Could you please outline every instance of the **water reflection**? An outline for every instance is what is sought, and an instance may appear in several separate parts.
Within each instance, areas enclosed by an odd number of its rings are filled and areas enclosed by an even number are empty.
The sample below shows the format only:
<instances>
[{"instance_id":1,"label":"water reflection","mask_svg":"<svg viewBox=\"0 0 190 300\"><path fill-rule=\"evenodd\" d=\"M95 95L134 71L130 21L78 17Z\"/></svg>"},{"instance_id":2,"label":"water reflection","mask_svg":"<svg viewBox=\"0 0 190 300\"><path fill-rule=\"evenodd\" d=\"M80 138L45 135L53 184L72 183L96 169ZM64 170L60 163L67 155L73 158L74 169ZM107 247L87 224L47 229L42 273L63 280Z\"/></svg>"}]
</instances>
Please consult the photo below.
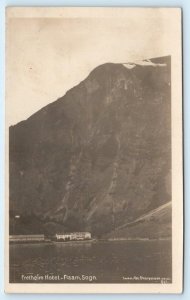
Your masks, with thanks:
<instances>
[{"instance_id":1,"label":"water reflection","mask_svg":"<svg viewBox=\"0 0 190 300\"><path fill-rule=\"evenodd\" d=\"M64 279L64 274L75 276L90 275L96 276L98 282L123 282L123 277L127 278L137 276L168 278L171 282L171 241L133 241L95 242L54 243L50 244L36 244L10 245L10 282L23 282L21 279L23 274L40 274L44 276L46 274L52 274L61 276L58 283L65 282L70 282L69 279ZM49 282L55 282L48 279L43 281L44 283ZM76 282L80 281L78 278Z\"/></svg>"}]
</instances>

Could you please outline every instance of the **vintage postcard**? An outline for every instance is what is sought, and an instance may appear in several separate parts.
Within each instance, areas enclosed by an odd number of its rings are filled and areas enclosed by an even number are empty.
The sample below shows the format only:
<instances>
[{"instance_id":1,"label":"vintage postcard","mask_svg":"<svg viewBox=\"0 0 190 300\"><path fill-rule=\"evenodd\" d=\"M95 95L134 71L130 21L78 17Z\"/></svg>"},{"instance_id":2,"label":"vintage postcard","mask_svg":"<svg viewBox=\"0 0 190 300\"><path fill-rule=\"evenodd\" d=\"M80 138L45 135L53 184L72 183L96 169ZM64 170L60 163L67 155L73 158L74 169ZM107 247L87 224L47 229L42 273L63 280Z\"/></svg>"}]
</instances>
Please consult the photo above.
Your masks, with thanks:
<instances>
[{"instance_id":1,"label":"vintage postcard","mask_svg":"<svg viewBox=\"0 0 190 300\"><path fill-rule=\"evenodd\" d=\"M5 287L5 292L13 293L182 293L183 279L183 209L182 104L182 67L181 8L86 8L8 7L6 11L6 162Z\"/></svg>"}]
</instances>

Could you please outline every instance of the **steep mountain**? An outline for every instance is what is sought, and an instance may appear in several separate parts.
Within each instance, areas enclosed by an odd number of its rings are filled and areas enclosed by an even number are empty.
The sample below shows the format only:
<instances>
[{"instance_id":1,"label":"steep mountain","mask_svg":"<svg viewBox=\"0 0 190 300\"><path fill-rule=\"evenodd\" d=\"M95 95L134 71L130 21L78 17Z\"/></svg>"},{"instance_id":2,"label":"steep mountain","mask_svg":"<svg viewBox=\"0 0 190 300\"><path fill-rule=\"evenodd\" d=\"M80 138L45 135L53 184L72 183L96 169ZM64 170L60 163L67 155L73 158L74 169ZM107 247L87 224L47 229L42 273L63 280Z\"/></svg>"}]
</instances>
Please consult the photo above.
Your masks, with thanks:
<instances>
[{"instance_id":1,"label":"steep mountain","mask_svg":"<svg viewBox=\"0 0 190 300\"><path fill-rule=\"evenodd\" d=\"M171 73L170 56L123 64L107 63L99 66L93 70L85 80L67 92L64 96L40 110L26 120L10 127L9 135L10 175L10 233L25 233L67 231L74 231L89 230L96 236L102 236L164 204L171 201L171 117L170 113L171 105Z\"/></svg>"}]
</instances>

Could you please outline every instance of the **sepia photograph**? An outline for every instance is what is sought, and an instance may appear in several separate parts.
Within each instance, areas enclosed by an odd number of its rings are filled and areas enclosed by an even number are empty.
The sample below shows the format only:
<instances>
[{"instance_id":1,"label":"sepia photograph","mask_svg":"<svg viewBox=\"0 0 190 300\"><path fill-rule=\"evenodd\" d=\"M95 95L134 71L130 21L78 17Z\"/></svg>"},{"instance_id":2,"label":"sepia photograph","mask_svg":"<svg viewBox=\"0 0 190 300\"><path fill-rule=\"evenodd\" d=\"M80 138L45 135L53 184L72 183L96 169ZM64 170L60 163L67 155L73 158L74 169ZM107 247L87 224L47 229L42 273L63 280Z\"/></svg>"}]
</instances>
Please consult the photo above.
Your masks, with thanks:
<instances>
[{"instance_id":1,"label":"sepia photograph","mask_svg":"<svg viewBox=\"0 0 190 300\"><path fill-rule=\"evenodd\" d=\"M183 246L183 182L182 159L182 95L181 10L177 8L63 8L8 7L6 13L6 200L6 237L5 288L7 292L36 293L47 292L62 293L89 292L134 293L138 292L161 293L178 293L182 292Z\"/></svg>"}]
</instances>

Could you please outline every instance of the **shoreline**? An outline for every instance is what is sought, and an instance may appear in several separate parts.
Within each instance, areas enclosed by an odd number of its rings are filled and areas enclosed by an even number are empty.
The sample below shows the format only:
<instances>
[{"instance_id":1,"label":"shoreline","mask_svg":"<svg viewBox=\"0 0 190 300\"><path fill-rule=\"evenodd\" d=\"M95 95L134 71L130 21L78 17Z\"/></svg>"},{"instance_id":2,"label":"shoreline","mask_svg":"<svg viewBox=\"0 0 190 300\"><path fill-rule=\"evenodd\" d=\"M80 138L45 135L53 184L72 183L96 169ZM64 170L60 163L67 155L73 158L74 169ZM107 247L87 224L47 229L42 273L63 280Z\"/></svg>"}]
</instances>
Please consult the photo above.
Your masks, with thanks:
<instances>
[{"instance_id":1,"label":"shoreline","mask_svg":"<svg viewBox=\"0 0 190 300\"><path fill-rule=\"evenodd\" d=\"M118 238L100 239L82 240L63 241L54 241L50 240L42 241L9 241L9 245L22 244L53 244L80 244L91 243L104 242L108 242L129 241L127 242L134 241L143 241L141 242L150 241L169 241L173 239L170 237L166 237L168 238L151 238L153 239L147 238Z\"/></svg>"}]
</instances>

